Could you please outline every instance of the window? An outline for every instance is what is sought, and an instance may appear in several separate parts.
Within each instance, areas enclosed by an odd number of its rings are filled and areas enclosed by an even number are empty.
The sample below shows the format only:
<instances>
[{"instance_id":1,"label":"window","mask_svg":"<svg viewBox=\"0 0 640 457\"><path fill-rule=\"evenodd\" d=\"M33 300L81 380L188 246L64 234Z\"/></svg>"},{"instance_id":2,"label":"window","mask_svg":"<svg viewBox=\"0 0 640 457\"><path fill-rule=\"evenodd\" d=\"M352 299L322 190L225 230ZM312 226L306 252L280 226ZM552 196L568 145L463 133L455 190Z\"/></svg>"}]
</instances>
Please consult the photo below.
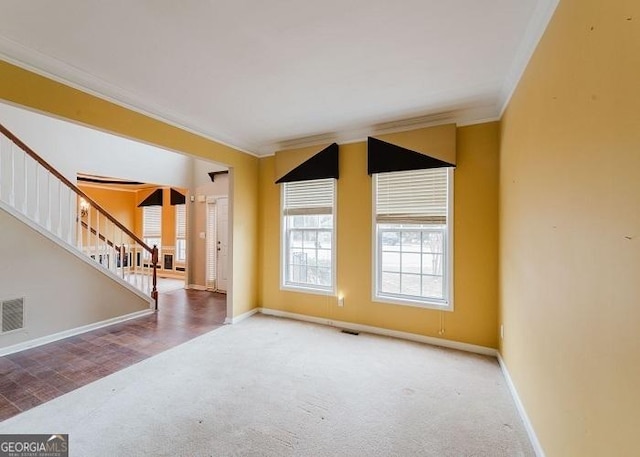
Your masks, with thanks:
<instances>
[{"instance_id":1,"label":"window","mask_svg":"<svg viewBox=\"0 0 640 457\"><path fill-rule=\"evenodd\" d=\"M452 310L452 261L453 169L445 168L430 169L374 174L374 229L375 249L374 272L374 300L379 301Z\"/></svg>"},{"instance_id":2,"label":"window","mask_svg":"<svg viewBox=\"0 0 640 457\"><path fill-rule=\"evenodd\" d=\"M281 284L283 288L292 288L323 292L334 292L335 272L334 230L335 224L334 210L335 204L335 179L321 179L306 181L284 183L282 190L282 263Z\"/></svg>"},{"instance_id":3,"label":"window","mask_svg":"<svg viewBox=\"0 0 640 457\"><path fill-rule=\"evenodd\" d=\"M160 250L161 244L161 229L162 206L143 206L143 240L148 246L153 247L155 244ZM144 256L146 259L150 259L150 254L144 250Z\"/></svg>"},{"instance_id":4,"label":"window","mask_svg":"<svg viewBox=\"0 0 640 457\"><path fill-rule=\"evenodd\" d=\"M175 206L176 218L176 260L179 262L186 262L186 204L180 204Z\"/></svg>"}]
</instances>

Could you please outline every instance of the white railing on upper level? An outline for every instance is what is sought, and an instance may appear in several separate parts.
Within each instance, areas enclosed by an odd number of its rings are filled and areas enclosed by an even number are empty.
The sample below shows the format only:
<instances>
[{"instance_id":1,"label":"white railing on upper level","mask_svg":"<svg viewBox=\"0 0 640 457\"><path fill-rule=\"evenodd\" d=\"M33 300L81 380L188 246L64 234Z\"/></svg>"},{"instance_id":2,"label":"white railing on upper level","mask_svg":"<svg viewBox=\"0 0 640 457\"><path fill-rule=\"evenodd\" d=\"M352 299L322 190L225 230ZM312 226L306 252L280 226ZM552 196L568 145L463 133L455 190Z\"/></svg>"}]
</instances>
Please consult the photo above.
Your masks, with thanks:
<instances>
[{"instance_id":1,"label":"white railing on upper level","mask_svg":"<svg viewBox=\"0 0 640 457\"><path fill-rule=\"evenodd\" d=\"M154 300L157 310L157 278L158 250L156 246L150 247L26 145L0 123L0 200L58 238L61 242L69 244L107 270L124 279Z\"/></svg>"}]
</instances>

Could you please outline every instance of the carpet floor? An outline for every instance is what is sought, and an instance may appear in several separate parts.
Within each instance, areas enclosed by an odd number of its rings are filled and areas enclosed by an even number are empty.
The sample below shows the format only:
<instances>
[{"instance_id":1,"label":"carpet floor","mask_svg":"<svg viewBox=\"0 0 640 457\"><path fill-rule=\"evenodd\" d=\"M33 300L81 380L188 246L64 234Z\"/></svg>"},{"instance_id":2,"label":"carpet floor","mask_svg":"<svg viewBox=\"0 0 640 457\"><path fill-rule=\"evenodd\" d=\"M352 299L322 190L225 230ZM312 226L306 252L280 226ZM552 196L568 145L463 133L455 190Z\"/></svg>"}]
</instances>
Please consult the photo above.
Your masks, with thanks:
<instances>
[{"instance_id":1,"label":"carpet floor","mask_svg":"<svg viewBox=\"0 0 640 457\"><path fill-rule=\"evenodd\" d=\"M70 456L347 456L528 457L534 455L496 360L492 358L368 334L350 335L333 328L258 315L237 324L215 330L0 423L0 433L69 433Z\"/></svg>"}]
</instances>

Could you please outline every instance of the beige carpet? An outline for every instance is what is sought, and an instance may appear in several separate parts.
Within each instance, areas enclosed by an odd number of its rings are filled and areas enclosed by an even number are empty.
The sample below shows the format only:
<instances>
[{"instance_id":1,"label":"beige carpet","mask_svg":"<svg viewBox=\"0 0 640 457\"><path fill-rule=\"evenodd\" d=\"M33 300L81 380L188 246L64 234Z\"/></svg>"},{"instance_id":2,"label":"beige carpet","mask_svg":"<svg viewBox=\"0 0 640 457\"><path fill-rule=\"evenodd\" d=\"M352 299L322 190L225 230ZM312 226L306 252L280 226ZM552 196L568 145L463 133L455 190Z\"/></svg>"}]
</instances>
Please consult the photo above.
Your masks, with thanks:
<instances>
[{"instance_id":1,"label":"beige carpet","mask_svg":"<svg viewBox=\"0 0 640 457\"><path fill-rule=\"evenodd\" d=\"M71 456L436 456L513 457L534 455L495 359L367 334L352 336L328 327L257 315L239 324L221 328L3 422L0 433L69 433Z\"/></svg>"}]
</instances>

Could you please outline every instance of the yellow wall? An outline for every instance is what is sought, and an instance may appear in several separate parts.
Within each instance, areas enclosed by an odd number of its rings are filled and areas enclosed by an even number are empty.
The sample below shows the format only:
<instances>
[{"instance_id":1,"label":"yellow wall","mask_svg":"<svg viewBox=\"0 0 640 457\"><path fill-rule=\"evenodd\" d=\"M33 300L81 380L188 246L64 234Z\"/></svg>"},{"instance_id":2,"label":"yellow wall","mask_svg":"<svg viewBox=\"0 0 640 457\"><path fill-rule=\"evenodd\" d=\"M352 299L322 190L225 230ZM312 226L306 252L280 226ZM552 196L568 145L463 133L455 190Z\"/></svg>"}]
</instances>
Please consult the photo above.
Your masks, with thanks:
<instances>
[{"instance_id":1,"label":"yellow wall","mask_svg":"<svg viewBox=\"0 0 640 457\"><path fill-rule=\"evenodd\" d=\"M106 189L78 184L78 187L103 208L113 216L121 223L131 231L135 231L135 210L137 202L135 192L117 190L115 189Z\"/></svg>"},{"instance_id":2,"label":"yellow wall","mask_svg":"<svg viewBox=\"0 0 640 457\"><path fill-rule=\"evenodd\" d=\"M562 0L509 105L501 124L501 318L506 330L501 352L543 447L548 457L640 456L640 443L637 436L640 421L640 2L636 0Z\"/></svg>"},{"instance_id":3,"label":"yellow wall","mask_svg":"<svg viewBox=\"0 0 640 457\"><path fill-rule=\"evenodd\" d=\"M146 116L14 66L0 60L0 99L25 107L100 129L112 133L214 161L229 166L231 171L232 219L233 252L232 257L232 292L229 296L235 316L256 307L258 278L257 269L258 209L257 205L258 159L229 147Z\"/></svg>"},{"instance_id":4,"label":"yellow wall","mask_svg":"<svg viewBox=\"0 0 640 457\"><path fill-rule=\"evenodd\" d=\"M455 247L455 312L448 312L371 302L372 269L371 264L372 229L371 204L371 178L367 175L366 156L366 142L340 145L340 177L337 190L337 290L345 296L345 307L339 308L334 297L283 291L279 290L280 234L280 187L274 184L275 160L271 157L260 160L260 261L261 269L260 294L262 307L437 337L440 326L440 317L444 318L446 332L442 338L497 348L497 315L498 267L497 263L498 189L498 123L490 123L457 129L458 165L455 174Z\"/></svg>"}]
</instances>

